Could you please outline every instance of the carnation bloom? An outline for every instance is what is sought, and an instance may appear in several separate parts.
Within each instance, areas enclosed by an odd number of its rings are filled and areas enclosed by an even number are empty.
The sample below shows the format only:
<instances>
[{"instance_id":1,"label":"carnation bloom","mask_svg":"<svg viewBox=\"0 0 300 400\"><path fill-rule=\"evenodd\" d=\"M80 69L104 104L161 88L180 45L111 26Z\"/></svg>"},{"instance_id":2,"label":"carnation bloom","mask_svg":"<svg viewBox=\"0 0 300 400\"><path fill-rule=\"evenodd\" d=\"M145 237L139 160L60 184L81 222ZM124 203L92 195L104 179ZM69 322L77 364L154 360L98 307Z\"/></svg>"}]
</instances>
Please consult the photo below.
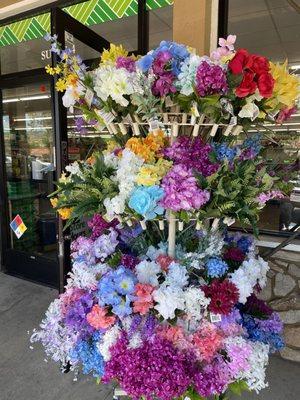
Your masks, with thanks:
<instances>
[{"instance_id":1,"label":"carnation bloom","mask_svg":"<svg viewBox=\"0 0 300 400\"><path fill-rule=\"evenodd\" d=\"M88 313L86 318L89 324L96 329L106 329L113 325L115 323L116 317L114 316L108 316L107 313L107 308L105 308L101 307L97 304L93 306L92 310Z\"/></svg>"},{"instance_id":2,"label":"carnation bloom","mask_svg":"<svg viewBox=\"0 0 300 400\"><path fill-rule=\"evenodd\" d=\"M150 308L152 308L154 303L153 302L152 293L154 289L153 285L147 284L137 283L135 287L135 298L133 310L138 313L144 315L148 312Z\"/></svg>"},{"instance_id":3,"label":"carnation bloom","mask_svg":"<svg viewBox=\"0 0 300 400\"><path fill-rule=\"evenodd\" d=\"M162 187L165 193L163 198L161 201L161 205L165 208L175 211L186 210L196 210L200 208L209 201L210 194L207 190L203 190L198 187L196 178L193 175L191 170L183 164L172 166L172 168L163 179L162 183Z\"/></svg>"},{"instance_id":4,"label":"carnation bloom","mask_svg":"<svg viewBox=\"0 0 300 400\"><path fill-rule=\"evenodd\" d=\"M214 313L227 315L231 312L234 306L238 301L239 296L237 287L233 283L226 279L222 282L216 279L209 285L202 286L202 290L204 291L205 295L211 299L209 306L209 310Z\"/></svg>"},{"instance_id":5,"label":"carnation bloom","mask_svg":"<svg viewBox=\"0 0 300 400\"><path fill-rule=\"evenodd\" d=\"M167 271L169 267L169 266L174 260L173 258L169 256L164 254L160 254L156 259L156 261L160 266L162 270Z\"/></svg>"},{"instance_id":6,"label":"carnation bloom","mask_svg":"<svg viewBox=\"0 0 300 400\"><path fill-rule=\"evenodd\" d=\"M201 324L196 332L191 336L191 341L194 346L200 360L203 360L209 363L213 358L218 350L222 347L223 341L223 337L221 331L217 327L217 326L207 321Z\"/></svg>"}]
</instances>

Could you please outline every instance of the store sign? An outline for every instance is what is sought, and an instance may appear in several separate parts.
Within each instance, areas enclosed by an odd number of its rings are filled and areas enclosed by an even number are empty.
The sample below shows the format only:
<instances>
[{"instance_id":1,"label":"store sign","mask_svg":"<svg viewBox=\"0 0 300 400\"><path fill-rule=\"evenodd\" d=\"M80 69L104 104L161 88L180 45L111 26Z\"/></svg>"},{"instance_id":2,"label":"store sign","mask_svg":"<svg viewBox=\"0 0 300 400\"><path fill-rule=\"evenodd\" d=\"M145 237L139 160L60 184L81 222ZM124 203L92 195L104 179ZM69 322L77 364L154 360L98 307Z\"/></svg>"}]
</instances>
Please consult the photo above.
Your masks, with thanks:
<instances>
[{"instance_id":1,"label":"store sign","mask_svg":"<svg viewBox=\"0 0 300 400\"><path fill-rule=\"evenodd\" d=\"M41 53L41 60L43 61L51 59L51 50L49 49L47 50L42 50Z\"/></svg>"}]
</instances>

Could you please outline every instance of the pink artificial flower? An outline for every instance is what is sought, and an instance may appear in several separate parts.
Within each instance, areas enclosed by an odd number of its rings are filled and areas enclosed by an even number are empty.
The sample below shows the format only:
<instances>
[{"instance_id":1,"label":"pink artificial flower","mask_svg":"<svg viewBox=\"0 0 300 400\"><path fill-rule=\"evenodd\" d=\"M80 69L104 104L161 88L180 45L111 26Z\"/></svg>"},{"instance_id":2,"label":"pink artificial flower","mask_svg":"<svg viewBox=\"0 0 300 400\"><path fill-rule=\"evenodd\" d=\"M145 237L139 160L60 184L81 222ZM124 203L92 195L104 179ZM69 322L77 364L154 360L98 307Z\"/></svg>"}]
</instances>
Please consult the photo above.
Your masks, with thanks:
<instances>
[{"instance_id":1,"label":"pink artificial flower","mask_svg":"<svg viewBox=\"0 0 300 400\"><path fill-rule=\"evenodd\" d=\"M87 320L90 325L96 329L106 329L113 325L116 321L116 317L114 316L108 316L107 313L107 308L103 307L101 307L97 304L95 305L94 305L92 309L87 315Z\"/></svg>"},{"instance_id":2,"label":"pink artificial flower","mask_svg":"<svg viewBox=\"0 0 300 400\"><path fill-rule=\"evenodd\" d=\"M139 313L142 315L148 314L147 313L151 307L152 308L154 304L153 301L152 293L154 289L153 285L147 284L138 283L135 287L135 293L136 299L134 302L134 306L133 308L134 312Z\"/></svg>"},{"instance_id":3,"label":"pink artificial flower","mask_svg":"<svg viewBox=\"0 0 300 400\"><path fill-rule=\"evenodd\" d=\"M160 265L161 269L167 272L169 268L169 266L174 260L175 259L167 255L161 254L156 258L156 262Z\"/></svg>"},{"instance_id":4,"label":"pink artificial flower","mask_svg":"<svg viewBox=\"0 0 300 400\"><path fill-rule=\"evenodd\" d=\"M279 190L270 190L272 191L264 192L258 195L256 199L260 205L261 206L265 205L269 200L274 199L280 199L285 197L283 193Z\"/></svg>"},{"instance_id":5,"label":"pink artificial flower","mask_svg":"<svg viewBox=\"0 0 300 400\"><path fill-rule=\"evenodd\" d=\"M281 110L278 115L276 119L276 123L279 124L281 124L289 118L297 109L295 106L294 107L288 108L287 107Z\"/></svg>"},{"instance_id":6,"label":"pink artificial flower","mask_svg":"<svg viewBox=\"0 0 300 400\"><path fill-rule=\"evenodd\" d=\"M72 287L67 289L64 293L60 294L59 299L60 297L61 302L60 306L61 308L61 312L62 316L65 316L68 311L69 307L71 307L73 303L80 299L85 293L84 289L74 288Z\"/></svg>"},{"instance_id":7,"label":"pink artificial flower","mask_svg":"<svg viewBox=\"0 0 300 400\"><path fill-rule=\"evenodd\" d=\"M230 51L224 47L219 47L211 53L211 59L214 61L219 61L222 57L227 55L230 54Z\"/></svg>"},{"instance_id":8,"label":"pink artificial flower","mask_svg":"<svg viewBox=\"0 0 300 400\"><path fill-rule=\"evenodd\" d=\"M234 49L234 45L236 41L236 35L230 35L232 34L228 35L227 39L221 38L220 37L218 43L222 48L226 47L230 50L233 51Z\"/></svg>"},{"instance_id":9,"label":"pink artificial flower","mask_svg":"<svg viewBox=\"0 0 300 400\"><path fill-rule=\"evenodd\" d=\"M194 333L191 337L192 344L194 345L196 353L201 361L202 360L209 362L211 361L217 352L222 346L223 342L223 337L220 330L217 327L217 326L207 321L202 323L197 332Z\"/></svg>"},{"instance_id":10,"label":"pink artificial flower","mask_svg":"<svg viewBox=\"0 0 300 400\"><path fill-rule=\"evenodd\" d=\"M184 340L184 335L182 327L177 326L165 325L160 325L157 333L162 337L172 342L172 343L176 343L181 341Z\"/></svg>"}]
</instances>

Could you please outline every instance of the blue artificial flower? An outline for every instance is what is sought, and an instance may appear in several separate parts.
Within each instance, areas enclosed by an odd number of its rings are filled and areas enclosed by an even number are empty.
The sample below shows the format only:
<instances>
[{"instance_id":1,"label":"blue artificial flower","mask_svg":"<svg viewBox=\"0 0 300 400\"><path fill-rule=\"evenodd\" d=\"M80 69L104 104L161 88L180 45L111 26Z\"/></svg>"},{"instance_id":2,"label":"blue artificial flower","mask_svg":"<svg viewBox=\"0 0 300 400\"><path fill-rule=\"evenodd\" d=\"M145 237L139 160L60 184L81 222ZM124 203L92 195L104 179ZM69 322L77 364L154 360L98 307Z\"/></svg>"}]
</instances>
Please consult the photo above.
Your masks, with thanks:
<instances>
[{"instance_id":1,"label":"blue artificial flower","mask_svg":"<svg viewBox=\"0 0 300 400\"><path fill-rule=\"evenodd\" d=\"M154 60L152 55L151 54L147 54L138 60L137 63L138 68L144 72L147 72L150 68Z\"/></svg>"},{"instance_id":2,"label":"blue artificial flower","mask_svg":"<svg viewBox=\"0 0 300 400\"><path fill-rule=\"evenodd\" d=\"M252 152L256 155L259 153L262 147L261 144L261 137L263 137L259 134L256 134L252 136L247 138L243 143L242 146L242 148L247 149L251 149Z\"/></svg>"},{"instance_id":3,"label":"blue artificial flower","mask_svg":"<svg viewBox=\"0 0 300 400\"><path fill-rule=\"evenodd\" d=\"M132 299L132 297L131 296L127 296L124 298L125 297L121 297L121 302L117 305L113 306L112 311L115 314L120 318L130 315L132 312L132 308L130 307L130 303Z\"/></svg>"},{"instance_id":4,"label":"blue artificial flower","mask_svg":"<svg viewBox=\"0 0 300 400\"><path fill-rule=\"evenodd\" d=\"M116 289L114 281L112 276L111 273L101 278L98 284L98 295L100 302L100 304L105 305L116 305L120 303L121 301L119 294Z\"/></svg>"},{"instance_id":5,"label":"blue artificial flower","mask_svg":"<svg viewBox=\"0 0 300 400\"><path fill-rule=\"evenodd\" d=\"M71 361L83 363L82 364L83 373L86 374L93 373L93 376L97 378L103 376L104 372L104 360L97 348L97 342L99 339L99 335L89 341L82 340L78 342L75 347L72 351L70 355Z\"/></svg>"},{"instance_id":6,"label":"blue artificial flower","mask_svg":"<svg viewBox=\"0 0 300 400\"><path fill-rule=\"evenodd\" d=\"M158 205L158 201L162 199L164 195L164 190L157 185L151 186L139 186L132 192L128 203L129 207L145 218L145 220L150 220L154 219L158 215L163 214L164 208Z\"/></svg>"},{"instance_id":7,"label":"blue artificial flower","mask_svg":"<svg viewBox=\"0 0 300 400\"><path fill-rule=\"evenodd\" d=\"M218 257L213 257L209 259L206 264L207 275L213 278L221 277L222 276L227 272L228 268L228 267L227 263L220 258Z\"/></svg>"},{"instance_id":8,"label":"blue artificial flower","mask_svg":"<svg viewBox=\"0 0 300 400\"><path fill-rule=\"evenodd\" d=\"M132 277L129 270L127 274L127 272L117 275L115 279L114 279L117 292L123 295L132 294L134 291L136 279L133 275Z\"/></svg>"},{"instance_id":9,"label":"blue artificial flower","mask_svg":"<svg viewBox=\"0 0 300 400\"><path fill-rule=\"evenodd\" d=\"M226 144L219 144L215 143L214 145L214 149L216 153L217 159L218 161L222 161L226 159L229 161L232 161L233 159L237 154L237 148L233 147L233 148L228 147Z\"/></svg>"},{"instance_id":10,"label":"blue artificial flower","mask_svg":"<svg viewBox=\"0 0 300 400\"><path fill-rule=\"evenodd\" d=\"M251 238L246 236L242 236L237 242L237 246L245 253L248 253L251 246L252 246L253 242Z\"/></svg>"}]
</instances>

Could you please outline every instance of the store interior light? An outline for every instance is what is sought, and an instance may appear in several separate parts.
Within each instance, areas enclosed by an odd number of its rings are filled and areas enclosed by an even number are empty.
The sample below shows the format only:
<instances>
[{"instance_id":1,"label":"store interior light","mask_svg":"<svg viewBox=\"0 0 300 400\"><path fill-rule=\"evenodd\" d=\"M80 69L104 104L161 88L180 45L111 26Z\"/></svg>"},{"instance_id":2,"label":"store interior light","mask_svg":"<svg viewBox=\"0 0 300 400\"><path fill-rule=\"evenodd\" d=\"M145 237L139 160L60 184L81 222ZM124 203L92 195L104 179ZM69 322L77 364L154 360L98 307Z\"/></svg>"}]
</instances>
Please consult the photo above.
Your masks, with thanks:
<instances>
[{"instance_id":1,"label":"store interior light","mask_svg":"<svg viewBox=\"0 0 300 400\"><path fill-rule=\"evenodd\" d=\"M293 65L289 67L290 69L295 70L300 69L300 65Z\"/></svg>"},{"instance_id":2,"label":"store interior light","mask_svg":"<svg viewBox=\"0 0 300 400\"><path fill-rule=\"evenodd\" d=\"M25 96L17 98L11 98L3 99L3 103L8 103L22 101L26 101L37 100L46 99L50 98L50 95L35 95L33 96Z\"/></svg>"},{"instance_id":3,"label":"store interior light","mask_svg":"<svg viewBox=\"0 0 300 400\"><path fill-rule=\"evenodd\" d=\"M20 122L33 121L37 121L50 120L53 118L50 116L46 117L42 117L26 118L14 118L14 122Z\"/></svg>"}]
</instances>

